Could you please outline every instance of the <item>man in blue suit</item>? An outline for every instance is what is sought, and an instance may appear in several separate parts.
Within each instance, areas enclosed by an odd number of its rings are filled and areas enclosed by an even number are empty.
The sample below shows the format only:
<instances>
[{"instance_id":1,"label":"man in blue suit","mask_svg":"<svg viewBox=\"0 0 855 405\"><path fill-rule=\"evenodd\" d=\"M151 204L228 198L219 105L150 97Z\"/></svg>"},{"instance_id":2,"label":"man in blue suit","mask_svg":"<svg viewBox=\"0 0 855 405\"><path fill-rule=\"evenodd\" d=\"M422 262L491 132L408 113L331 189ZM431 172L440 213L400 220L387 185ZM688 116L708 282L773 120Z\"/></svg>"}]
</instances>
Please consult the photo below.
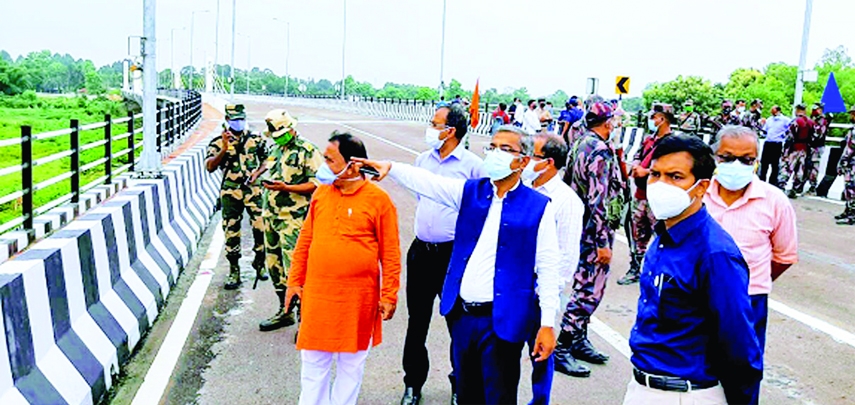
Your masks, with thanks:
<instances>
[{"instance_id":1,"label":"man in blue suit","mask_svg":"<svg viewBox=\"0 0 855 405\"><path fill-rule=\"evenodd\" d=\"M482 171L489 177L470 180L449 179L403 163L356 160L361 164L374 167L380 174L378 181L387 175L414 192L458 211L453 251L442 293L440 311L448 320L451 328L454 368L457 375L457 397L460 404L498 404L517 403L517 392L520 375L520 357L524 343L536 334L532 355L535 361L547 360L554 349L556 341L554 326L559 304L559 268L561 262L556 233L554 208L547 197L521 184L520 177L533 151L532 139L517 127L504 125L498 130L485 150L486 156Z\"/></svg>"}]
</instances>

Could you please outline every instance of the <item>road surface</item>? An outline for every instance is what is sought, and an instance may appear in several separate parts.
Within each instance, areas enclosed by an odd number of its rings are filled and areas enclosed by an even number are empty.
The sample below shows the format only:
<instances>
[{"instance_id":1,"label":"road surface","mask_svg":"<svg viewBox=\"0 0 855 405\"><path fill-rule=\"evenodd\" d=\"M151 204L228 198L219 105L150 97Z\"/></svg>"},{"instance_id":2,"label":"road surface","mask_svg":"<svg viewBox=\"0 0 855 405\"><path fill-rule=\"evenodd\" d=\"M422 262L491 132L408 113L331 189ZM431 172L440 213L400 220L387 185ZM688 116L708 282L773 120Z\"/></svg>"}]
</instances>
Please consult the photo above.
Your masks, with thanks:
<instances>
[{"instance_id":1,"label":"road surface","mask_svg":"<svg viewBox=\"0 0 855 405\"><path fill-rule=\"evenodd\" d=\"M198 259L185 270L163 313L141 349L128 368L111 400L117 404L131 403L134 397L170 404L295 404L299 395L299 354L294 348L294 327L266 333L258 331L258 322L273 314L278 306L269 280L252 289L251 239L245 219L243 245L244 284L238 292L221 289L229 267L221 251L215 270L175 369L152 369L151 375L173 372L164 392L137 392L166 334L174 328L173 317L199 270ZM843 209L839 202L803 198L793 202L798 216L801 261L776 282L771 297L764 379L761 397L764 404L855 404L855 277L855 228L835 226L832 217ZM632 371L626 341L635 319L638 286L618 286L615 282L629 265L629 255L625 240L618 236L609 284L590 337L595 346L612 356L608 365L593 365L591 378L579 379L556 374L553 389L553 404L620 404ZM425 149L423 134L425 124L389 120L302 107L287 107L300 120L299 133L323 149L332 131L348 131L364 140L370 157L411 163L417 153ZM360 399L361 404L398 404L403 389L401 360L406 327L405 269L395 318L384 324L384 343L369 353ZM447 404L450 397L448 351L449 340L444 321L436 312L428 341L432 369L423 392L423 404ZM397 204L403 253L413 239L414 196L390 180L380 183ZM284 104L247 100L247 110L251 128L261 130L265 113ZM519 391L521 404L530 400L529 365L525 357ZM488 138L473 135L470 149L481 155ZM217 224L207 232L198 254L206 252Z\"/></svg>"}]
</instances>

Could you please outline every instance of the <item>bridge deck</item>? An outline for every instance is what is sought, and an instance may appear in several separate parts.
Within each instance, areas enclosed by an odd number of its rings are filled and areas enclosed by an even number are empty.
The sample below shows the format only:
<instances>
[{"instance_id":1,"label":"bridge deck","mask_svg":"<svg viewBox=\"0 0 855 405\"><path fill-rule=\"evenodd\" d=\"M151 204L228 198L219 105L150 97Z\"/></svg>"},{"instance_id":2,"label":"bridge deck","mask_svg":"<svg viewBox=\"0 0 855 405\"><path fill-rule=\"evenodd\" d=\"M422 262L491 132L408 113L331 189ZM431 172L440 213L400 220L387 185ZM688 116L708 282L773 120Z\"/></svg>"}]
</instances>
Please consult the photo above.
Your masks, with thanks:
<instances>
[{"instance_id":1,"label":"bridge deck","mask_svg":"<svg viewBox=\"0 0 855 405\"><path fill-rule=\"evenodd\" d=\"M798 217L801 260L774 285L769 323L765 375L762 392L763 404L843 404L855 401L855 342L852 334L855 330L855 304L852 299L855 288L855 228L835 226L832 217L842 209L840 203L801 198L794 202ZM201 404L296 403L299 393L299 354L294 350L294 328L265 333L259 332L256 324L273 313L277 306L270 282L262 283L257 290L251 290L250 238L246 222L244 226L244 287L237 293L220 289L229 266L222 255L169 386L161 399L169 403L187 403L196 400ZM580 380L556 374L553 390L553 404L620 404L632 369L628 358L622 352L635 317L638 288L619 286L615 283L628 266L628 248L620 241L616 243L612 273L603 304L595 316L601 321L591 339L595 345L613 358L607 366L592 366L592 377ZM349 131L365 140L370 157L412 162L415 151L423 150L423 125L293 106L289 111L300 120L300 133L322 148L332 130ZM368 359L360 402L366 404L397 404L403 389L401 359L406 326L406 302L403 283L396 317L385 324L384 343L372 351ZM447 380L449 340L443 319L435 315L428 344L431 357L431 372L424 390L424 404L447 404L450 392ZM171 316L159 320L113 402L129 404L165 332L172 326ZM402 246L405 251L413 237L414 196L391 181L382 183L398 207ZM254 129L268 110L282 106L266 102L248 102L249 121ZM173 313L198 268L188 268L165 314ZM529 363L525 359L520 389L520 401L530 400ZM470 150L481 151L487 138L475 136ZM153 398L160 393L145 393ZM405 270L401 281L407 283Z\"/></svg>"}]
</instances>

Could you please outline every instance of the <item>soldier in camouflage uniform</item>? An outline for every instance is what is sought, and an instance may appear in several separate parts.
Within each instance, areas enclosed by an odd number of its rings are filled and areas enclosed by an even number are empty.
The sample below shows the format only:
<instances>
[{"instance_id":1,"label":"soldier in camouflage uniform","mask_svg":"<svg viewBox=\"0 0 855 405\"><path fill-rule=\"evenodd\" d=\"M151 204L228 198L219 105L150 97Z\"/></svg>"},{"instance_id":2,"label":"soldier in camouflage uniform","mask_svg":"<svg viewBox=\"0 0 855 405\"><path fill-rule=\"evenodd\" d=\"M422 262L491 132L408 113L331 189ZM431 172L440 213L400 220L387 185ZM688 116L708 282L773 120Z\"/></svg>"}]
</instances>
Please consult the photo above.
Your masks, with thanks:
<instances>
[{"instance_id":1,"label":"soldier in camouflage uniform","mask_svg":"<svg viewBox=\"0 0 855 405\"><path fill-rule=\"evenodd\" d=\"M569 156L564 180L579 196L586 205L583 221L584 225L581 242L579 266L574 277L573 289L562 320L562 327L555 352L556 371L571 375L580 375L579 368L584 367L576 363L575 359L603 365L609 357L595 349L587 338L588 323L591 316L601 302L608 277L615 231L618 226L625 185L621 175L615 152L607 141L613 128L613 111L608 105L598 102L591 104L585 118L588 131L576 141Z\"/></svg>"},{"instance_id":2,"label":"soldier in camouflage uniform","mask_svg":"<svg viewBox=\"0 0 855 405\"><path fill-rule=\"evenodd\" d=\"M792 177L792 187L787 194L789 198L794 199L802 192L808 176L809 165L808 160L811 141L814 137L815 123L806 116L806 107L800 104L795 107L796 117L790 124L783 149L783 153L777 186L784 191L788 182Z\"/></svg>"},{"instance_id":3,"label":"soldier in camouflage uniform","mask_svg":"<svg viewBox=\"0 0 855 405\"><path fill-rule=\"evenodd\" d=\"M809 172L808 180L809 186L808 194L815 194L819 179L819 171L821 162L821 158L825 150L826 138L829 126L829 119L823 114L824 110L824 103L815 103L812 109L811 117L814 122L814 135L810 145Z\"/></svg>"},{"instance_id":4,"label":"soldier in camouflage uniform","mask_svg":"<svg viewBox=\"0 0 855 405\"><path fill-rule=\"evenodd\" d=\"M842 149L842 154L839 161L837 171L839 175L843 176L845 182L843 195L845 203L845 209L843 213L835 217L837 224L844 225L855 225L855 127L847 133L841 145ZM855 125L855 104L849 109L850 121Z\"/></svg>"},{"instance_id":5,"label":"soldier in camouflage uniform","mask_svg":"<svg viewBox=\"0 0 855 405\"><path fill-rule=\"evenodd\" d=\"M689 99L684 104L684 110L685 112L681 118L679 128L680 132L688 134L697 135L702 127L702 120L700 114L695 111L693 100Z\"/></svg>"},{"instance_id":6,"label":"soldier in camouflage uniform","mask_svg":"<svg viewBox=\"0 0 855 405\"><path fill-rule=\"evenodd\" d=\"M629 271L618 281L618 285L628 285L638 282L642 262L654 232L653 228L656 222L646 197L646 187L652 159L653 153L660 142L668 136L672 135L671 124L675 121L673 105L665 104L653 104L648 126L654 131L644 138L631 163L632 167L629 176L633 178L636 188L631 205L632 231L632 237L635 244L635 252L631 253L631 261Z\"/></svg>"},{"instance_id":7,"label":"soldier in camouflage uniform","mask_svg":"<svg viewBox=\"0 0 855 405\"><path fill-rule=\"evenodd\" d=\"M210 173L222 168L223 178L220 194L222 209L226 256L230 264L230 273L224 288L230 290L237 289L241 283L238 261L241 256L240 240L241 236L241 223L244 211L248 213L251 221L255 256L252 265L256 272L256 278L265 280L264 267L263 223L261 216L261 190L259 186L252 184L267 156L267 151L262 138L258 134L253 134L246 129L246 115L242 104L226 106L226 123L222 136L211 141L208 145L206 163L207 169Z\"/></svg>"},{"instance_id":8,"label":"soldier in camouflage uniform","mask_svg":"<svg viewBox=\"0 0 855 405\"><path fill-rule=\"evenodd\" d=\"M739 121L740 121L739 125L752 129L758 136L764 133L763 127L765 123L765 119L762 118L762 112L763 104L761 99L754 99L750 105L750 109L741 114Z\"/></svg>"},{"instance_id":9,"label":"soldier in camouflage uniform","mask_svg":"<svg viewBox=\"0 0 855 405\"><path fill-rule=\"evenodd\" d=\"M721 107L721 115L713 117L710 121L712 133L709 143L712 144L716 141L715 136L725 125L740 125L740 121L737 116L734 115L733 103L729 100L723 100Z\"/></svg>"},{"instance_id":10,"label":"soldier in camouflage uniform","mask_svg":"<svg viewBox=\"0 0 855 405\"><path fill-rule=\"evenodd\" d=\"M278 109L269 112L265 119L268 128L265 134L275 142L265 167L266 171L262 177L262 183L265 189L263 198L264 206L263 215L265 227L266 264L274 286L280 307L275 315L259 324L260 331L270 331L292 325L296 322L293 307L289 307L284 301L292 255L304 221L308 212L312 194L319 184L315 177L317 170L323 163L322 154L315 145L299 136L295 128L297 122L286 110Z\"/></svg>"}]
</instances>

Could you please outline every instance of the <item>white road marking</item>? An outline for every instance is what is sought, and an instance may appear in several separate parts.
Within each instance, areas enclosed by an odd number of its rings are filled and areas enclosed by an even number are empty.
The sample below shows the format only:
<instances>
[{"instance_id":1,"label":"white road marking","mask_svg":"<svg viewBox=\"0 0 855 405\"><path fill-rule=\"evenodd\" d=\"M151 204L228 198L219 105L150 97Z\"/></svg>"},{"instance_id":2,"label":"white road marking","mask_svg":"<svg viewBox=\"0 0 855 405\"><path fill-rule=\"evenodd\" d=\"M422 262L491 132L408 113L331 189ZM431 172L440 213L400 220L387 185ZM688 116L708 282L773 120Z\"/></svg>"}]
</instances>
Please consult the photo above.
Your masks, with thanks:
<instances>
[{"instance_id":1,"label":"white road marking","mask_svg":"<svg viewBox=\"0 0 855 405\"><path fill-rule=\"evenodd\" d=\"M189 289L171 326L159 350L133 400L132 405L158 405L168 384L196 318L207 289L212 279L213 270L216 266L223 248L224 240L224 233L222 227L217 227L203 261L200 266L198 274Z\"/></svg>"},{"instance_id":2,"label":"white road marking","mask_svg":"<svg viewBox=\"0 0 855 405\"><path fill-rule=\"evenodd\" d=\"M816 331L821 332L829 336L835 341L855 347L855 334L835 326L825 321L799 311L783 303L770 298L768 301L769 308L785 316L793 319L803 324ZM616 233L616 240L628 245L628 239L622 234ZM821 200L829 202L836 202L817 197L807 197L809 198Z\"/></svg>"},{"instance_id":3,"label":"white road marking","mask_svg":"<svg viewBox=\"0 0 855 405\"><path fill-rule=\"evenodd\" d=\"M351 126L339 121L328 121L330 122L367 136L379 141L395 147L407 152L416 156L420 154L420 152L402 145L394 142L382 137L368 132Z\"/></svg>"},{"instance_id":4,"label":"white road marking","mask_svg":"<svg viewBox=\"0 0 855 405\"><path fill-rule=\"evenodd\" d=\"M831 199L826 197L810 196L809 196L805 198L807 198L812 200L825 202L841 206L845 206L845 202Z\"/></svg>"},{"instance_id":5,"label":"white road marking","mask_svg":"<svg viewBox=\"0 0 855 405\"><path fill-rule=\"evenodd\" d=\"M348 124L387 124L404 125L408 124L412 125L417 123L409 121L381 120L348 120L334 121L323 119L306 119L302 120L298 120L298 124L339 124L343 123ZM266 121L262 120L248 120L249 124L266 124Z\"/></svg>"},{"instance_id":6,"label":"white road marking","mask_svg":"<svg viewBox=\"0 0 855 405\"><path fill-rule=\"evenodd\" d=\"M769 299L768 304L769 308L774 310L779 313L794 319L808 326L812 329L822 332L828 335L835 341L855 347L855 334L851 333L812 316L803 313L778 301Z\"/></svg>"}]
</instances>

